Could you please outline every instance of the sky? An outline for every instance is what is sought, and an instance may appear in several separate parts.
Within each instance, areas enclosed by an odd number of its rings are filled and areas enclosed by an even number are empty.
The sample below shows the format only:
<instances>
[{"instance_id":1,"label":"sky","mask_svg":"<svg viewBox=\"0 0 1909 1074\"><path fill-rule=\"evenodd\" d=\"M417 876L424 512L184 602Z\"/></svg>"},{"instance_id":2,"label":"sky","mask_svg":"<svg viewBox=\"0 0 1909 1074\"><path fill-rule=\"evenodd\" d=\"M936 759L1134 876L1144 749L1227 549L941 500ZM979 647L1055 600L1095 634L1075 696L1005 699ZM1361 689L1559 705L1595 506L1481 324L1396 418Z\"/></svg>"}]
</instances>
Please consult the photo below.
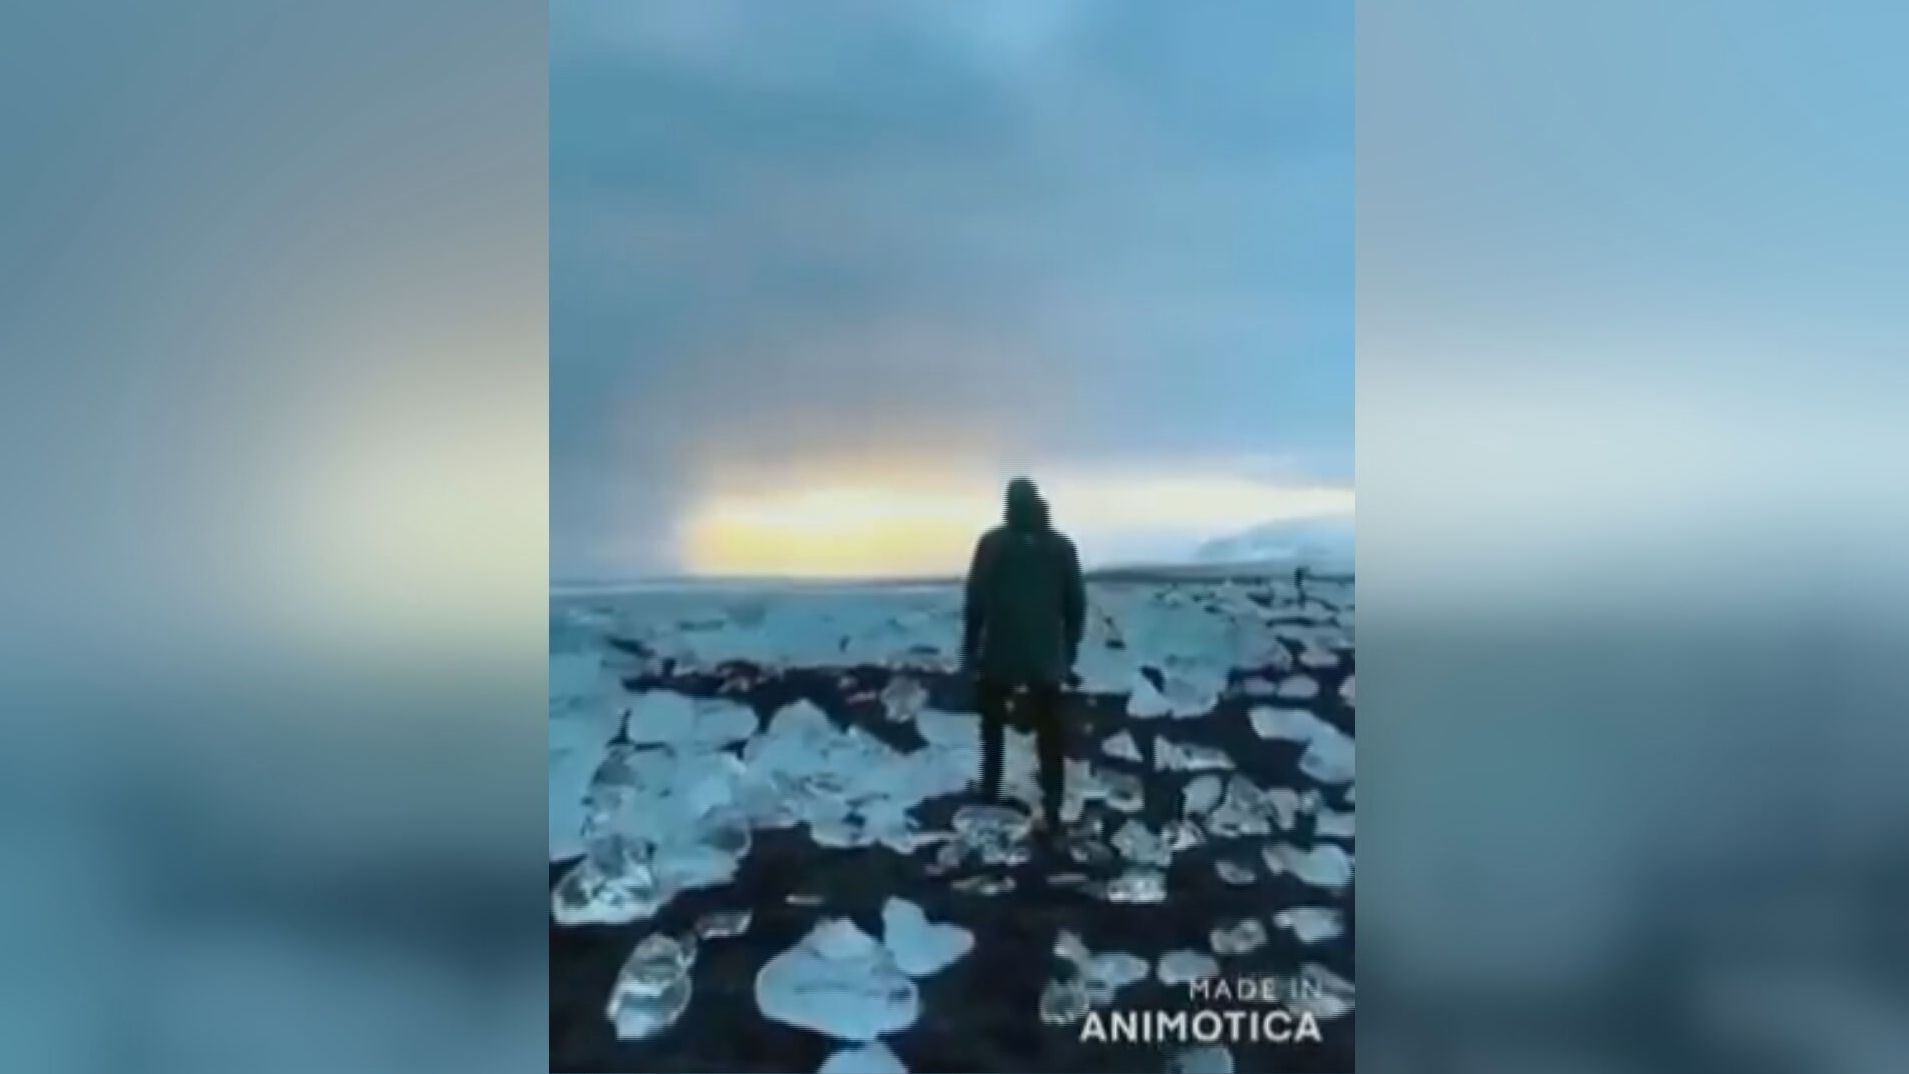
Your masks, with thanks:
<instances>
[{"instance_id":1,"label":"sky","mask_svg":"<svg viewBox=\"0 0 1909 1074\"><path fill-rule=\"evenodd\" d=\"M653 3L554 0L551 8L550 429L552 578L585 580L687 573L868 574L927 572L962 566L979 531L997 520L1001 482L1020 472L1035 477L1090 564L1180 557L1204 541L1279 520L1351 515L1353 430L1352 5L1255 0L1186 6L989 0L774 5L718 0Z\"/></svg>"}]
</instances>

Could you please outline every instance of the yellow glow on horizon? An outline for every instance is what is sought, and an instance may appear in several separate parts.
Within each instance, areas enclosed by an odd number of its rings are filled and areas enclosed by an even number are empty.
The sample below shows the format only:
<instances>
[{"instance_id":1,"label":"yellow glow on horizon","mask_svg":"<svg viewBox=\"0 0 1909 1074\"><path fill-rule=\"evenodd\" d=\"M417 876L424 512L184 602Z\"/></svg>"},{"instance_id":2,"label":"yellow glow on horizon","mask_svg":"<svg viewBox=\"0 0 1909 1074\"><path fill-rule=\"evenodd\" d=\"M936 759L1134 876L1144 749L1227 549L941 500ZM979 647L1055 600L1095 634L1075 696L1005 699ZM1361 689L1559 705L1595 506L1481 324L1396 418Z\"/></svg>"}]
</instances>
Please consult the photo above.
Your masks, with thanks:
<instances>
[{"instance_id":1,"label":"yellow glow on horizon","mask_svg":"<svg viewBox=\"0 0 1909 1074\"><path fill-rule=\"evenodd\" d=\"M794 577L839 577L942 574L964 570L979 534L1000 520L1000 487L991 483L946 484L938 488L828 485L783 492L720 495L709 498L689 518L679 538L682 568L697 575L770 575ZM1351 515L1352 490L1329 486L1279 486L1232 477L1124 477L1059 475L1040 484L1054 508L1056 524L1083 544L1083 556L1092 562L1096 548L1141 533L1182 535L1187 541L1226 535L1269 521Z\"/></svg>"}]
</instances>

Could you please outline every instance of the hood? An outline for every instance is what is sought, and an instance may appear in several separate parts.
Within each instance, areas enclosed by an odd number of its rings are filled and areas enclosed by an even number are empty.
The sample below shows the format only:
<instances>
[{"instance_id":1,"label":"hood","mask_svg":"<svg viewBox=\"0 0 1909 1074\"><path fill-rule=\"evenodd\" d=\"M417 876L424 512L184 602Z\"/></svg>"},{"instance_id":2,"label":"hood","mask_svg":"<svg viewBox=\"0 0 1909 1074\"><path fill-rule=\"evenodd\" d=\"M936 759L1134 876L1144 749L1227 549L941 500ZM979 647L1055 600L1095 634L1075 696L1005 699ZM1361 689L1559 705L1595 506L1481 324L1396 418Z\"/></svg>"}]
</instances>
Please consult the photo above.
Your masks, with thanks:
<instances>
[{"instance_id":1,"label":"hood","mask_svg":"<svg viewBox=\"0 0 1909 1074\"><path fill-rule=\"evenodd\" d=\"M1047 529L1050 523L1047 505L1032 482L1025 479L1017 479L1009 484L1005 498L1005 522L1011 528L1023 532Z\"/></svg>"}]
</instances>

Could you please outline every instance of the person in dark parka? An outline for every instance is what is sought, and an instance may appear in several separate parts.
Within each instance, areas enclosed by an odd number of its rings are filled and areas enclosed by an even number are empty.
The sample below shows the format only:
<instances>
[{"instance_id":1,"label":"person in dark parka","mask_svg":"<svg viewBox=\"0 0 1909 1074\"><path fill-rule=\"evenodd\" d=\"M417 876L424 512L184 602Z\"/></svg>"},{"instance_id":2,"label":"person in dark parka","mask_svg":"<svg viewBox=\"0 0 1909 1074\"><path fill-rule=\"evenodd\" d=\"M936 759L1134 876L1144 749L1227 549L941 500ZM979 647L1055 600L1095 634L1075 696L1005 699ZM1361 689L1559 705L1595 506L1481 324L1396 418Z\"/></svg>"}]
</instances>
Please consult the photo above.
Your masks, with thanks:
<instances>
[{"instance_id":1,"label":"person in dark parka","mask_svg":"<svg viewBox=\"0 0 1909 1074\"><path fill-rule=\"evenodd\" d=\"M1048 832L1059 830L1067 734L1061 704L1063 688L1071 677L1085 626L1085 595L1082 569L1074 542L1053 528L1046 505L1033 482L1019 477L1007 486L1004 522L980 537L966 582L963 651L964 666L975 678L976 699L983 725L982 792L988 798L999 798L1008 699L1018 689L1025 689L1037 740L1045 821Z\"/></svg>"}]
</instances>

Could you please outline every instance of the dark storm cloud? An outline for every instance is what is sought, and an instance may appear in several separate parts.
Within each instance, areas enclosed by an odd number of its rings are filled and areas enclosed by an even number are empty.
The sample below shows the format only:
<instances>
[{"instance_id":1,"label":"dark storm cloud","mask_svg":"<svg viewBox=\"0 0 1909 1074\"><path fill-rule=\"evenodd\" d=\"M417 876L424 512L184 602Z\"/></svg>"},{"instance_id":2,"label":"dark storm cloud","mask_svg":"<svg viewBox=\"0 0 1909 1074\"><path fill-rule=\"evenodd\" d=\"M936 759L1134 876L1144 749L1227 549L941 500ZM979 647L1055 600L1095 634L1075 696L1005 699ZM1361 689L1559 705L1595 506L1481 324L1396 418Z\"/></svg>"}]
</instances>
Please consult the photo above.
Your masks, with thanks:
<instances>
[{"instance_id":1,"label":"dark storm cloud","mask_svg":"<svg viewBox=\"0 0 1909 1074\"><path fill-rule=\"evenodd\" d=\"M1351 443L1351 21L1349 5L1245 3L1182 7L1061 3L635 4L559 1L552 6L551 316L552 548L555 571L617 570L654 557L650 542L714 467L886 454L964 462L1002 458L1171 460L1225 455L1282 456L1320 479L1349 479Z\"/></svg>"}]
</instances>

